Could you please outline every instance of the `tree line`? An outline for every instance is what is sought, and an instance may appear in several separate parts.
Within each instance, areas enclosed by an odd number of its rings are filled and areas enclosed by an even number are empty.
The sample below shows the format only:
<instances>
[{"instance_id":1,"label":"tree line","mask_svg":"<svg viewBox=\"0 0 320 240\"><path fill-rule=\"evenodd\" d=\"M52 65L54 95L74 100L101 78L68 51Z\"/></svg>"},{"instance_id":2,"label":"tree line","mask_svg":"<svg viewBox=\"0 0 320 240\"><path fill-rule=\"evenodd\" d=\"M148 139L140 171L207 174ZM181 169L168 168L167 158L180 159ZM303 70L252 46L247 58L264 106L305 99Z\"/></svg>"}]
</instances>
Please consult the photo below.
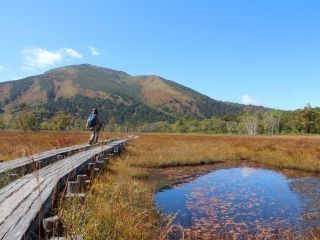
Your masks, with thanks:
<instances>
[{"instance_id":1,"label":"tree line","mask_svg":"<svg viewBox=\"0 0 320 240\"><path fill-rule=\"evenodd\" d=\"M248 111L237 114L231 115L213 117L208 119L198 120L186 117L178 120L173 124L169 124L164 121L150 124L141 124L139 131L156 132L166 132L189 133L227 134L244 134L251 135L264 134L268 135L279 134L320 134L320 108L313 108L309 105L303 109L294 111L279 111L275 110L265 111L260 110L256 111Z\"/></svg>"},{"instance_id":2,"label":"tree line","mask_svg":"<svg viewBox=\"0 0 320 240\"><path fill-rule=\"evenodd\" d=\"M274 134L320 134L320 108L312 108L309 104L303 109L292 111L283 111L271 110L267 111L261 110L253 110L231 115L219 116L201 120L190 117L186 117L180 118L175 121L148 121L150 117L146 116L145 121L143 118L139 121L132 121L123 116L120 120L114 116L103 116L104 128L105 131L118 132L136 131L139 132L157 132L180 133L197 133L220 134L246 134L250 135L263 134L271 135ZM11 129L20 129L32 131L47 130L55 130L59 131L70 130L84 130L86 121L85 117L79 117L63 111L59 111L50 117L44 109L35 111L21 110L15 114L11 113L4 113L0 114L0 130Z\"/></svg>"}]
</instances>

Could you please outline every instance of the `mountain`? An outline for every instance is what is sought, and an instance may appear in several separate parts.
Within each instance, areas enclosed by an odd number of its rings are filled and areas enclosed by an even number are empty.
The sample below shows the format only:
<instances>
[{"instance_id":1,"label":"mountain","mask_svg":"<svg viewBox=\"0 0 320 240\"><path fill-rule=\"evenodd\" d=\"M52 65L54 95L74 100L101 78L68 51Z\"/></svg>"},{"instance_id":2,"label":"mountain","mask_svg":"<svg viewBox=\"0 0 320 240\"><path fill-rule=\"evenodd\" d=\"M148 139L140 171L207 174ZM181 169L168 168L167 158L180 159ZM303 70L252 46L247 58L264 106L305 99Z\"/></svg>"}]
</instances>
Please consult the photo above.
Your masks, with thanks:
<instances>
[{"instance_id":1,"label":"mountain","mask_svg":"<svg viewBox=\"0 0 320 240\"><path fill-rule=\"evenodd\" d=\"M86 64L81 64L57 68L46 72L40 75L28 77L20 80L4 82L0 83L0 108L5 112L9 111L15 114L25 109L32 111L42 111L46 118L53 118L57 112L63 111L80 118L85 119L92 108L95 106L100 110L104 118L110 119L111 117L121 123L127 121L136 123L145 121L148 122L154 122L162 120L172 122L181 117L189 116L200 119L209 118L213 116L238 113L249 107L239 104L218 101L177 83L154 75L136 76L132 76L124 72ZM260 108L252 106L248 108Z\"/></svg>"}]
</instances>

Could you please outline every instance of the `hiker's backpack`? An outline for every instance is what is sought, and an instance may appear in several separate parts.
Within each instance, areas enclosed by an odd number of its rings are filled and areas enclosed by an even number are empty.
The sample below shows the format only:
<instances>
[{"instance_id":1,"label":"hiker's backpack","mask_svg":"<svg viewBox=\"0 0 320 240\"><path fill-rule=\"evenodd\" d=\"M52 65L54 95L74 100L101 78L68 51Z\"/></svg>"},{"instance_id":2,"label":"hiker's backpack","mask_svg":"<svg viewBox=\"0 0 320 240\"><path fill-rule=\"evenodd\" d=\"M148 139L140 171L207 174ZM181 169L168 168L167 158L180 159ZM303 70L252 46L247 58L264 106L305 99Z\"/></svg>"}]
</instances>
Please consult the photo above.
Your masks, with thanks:
<instances>
[{"instance_id":1,"label":"hiker's backpack","mask_svg":"<svg viewBox=\"0 0 320 240\"><path fill-rule=\"evenodd\" d=\"M90 128L95 126L97 122L97 114L91 113L87 120L87 126Z\"/></svg>"}]
</instances>

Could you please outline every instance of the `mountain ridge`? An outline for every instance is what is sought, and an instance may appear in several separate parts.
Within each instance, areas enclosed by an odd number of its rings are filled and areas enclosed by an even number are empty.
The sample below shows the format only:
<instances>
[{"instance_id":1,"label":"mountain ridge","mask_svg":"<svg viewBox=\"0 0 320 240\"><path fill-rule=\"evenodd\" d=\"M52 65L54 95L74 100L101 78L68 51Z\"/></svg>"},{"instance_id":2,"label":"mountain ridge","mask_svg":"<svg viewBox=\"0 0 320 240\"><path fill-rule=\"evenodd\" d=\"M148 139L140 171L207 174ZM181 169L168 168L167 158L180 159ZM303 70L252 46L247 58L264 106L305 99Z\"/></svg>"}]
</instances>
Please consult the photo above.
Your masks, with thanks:
<instances>
[{"instance_id":1,"label":"mountain ridge","mask_svg":"<svg viewBox=\"0 0 320 240\"><path fill-rule=\"evenodd\" d=\"M80 64L61 67L52 69L41 74L24 78L19 80L9 81L0 83L0 98L2 111L7 111L16 113L24 109L35 111L40 108L53 107L48 117L53 117L58 111L66 111L83 119L84 112L88 111L93 107L88 105L83 106L78 102L85 101L93 105L96 105L103 110L108 110L104 117L111 118L115 113L117 120L132 119L132 116L139 115L138 119L147 118L149 122L160 121L173 121L182 117L191 117L199 119L209 118L214 116L238 113L246 109L266 109L258 106L246 106L241 104L225 102L216 100L178 83L161 77L156 75L143 75L133 76L123 71L116 70L88 64ZM72 108L67 108L62 102L68 105L81 105L81 116ZM104 106L104 102L108 102L107 106L113 110L108 109ZM122 114L116 114L118 110Z\"/></svg>"}]
</instances>

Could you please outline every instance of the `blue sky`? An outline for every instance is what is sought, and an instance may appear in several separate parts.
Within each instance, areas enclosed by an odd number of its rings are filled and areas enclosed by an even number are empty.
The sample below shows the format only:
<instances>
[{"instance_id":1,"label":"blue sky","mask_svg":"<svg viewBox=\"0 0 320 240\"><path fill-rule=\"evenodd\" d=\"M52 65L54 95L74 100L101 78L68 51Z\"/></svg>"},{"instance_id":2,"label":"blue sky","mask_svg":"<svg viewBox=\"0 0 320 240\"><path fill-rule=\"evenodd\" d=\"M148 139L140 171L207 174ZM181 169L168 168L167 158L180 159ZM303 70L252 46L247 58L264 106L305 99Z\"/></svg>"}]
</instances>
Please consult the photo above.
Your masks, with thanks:
<instances>
[{"instance_id":1,"label":"blue sky","mask_svg":"<svg viewBox=\"0 0 320 240\"><path fill-rule=\"evenodd\" d=\"M55 67L83 63L87 63L125 71L131 75L154 74L183 84L215 99L248 104L251 103L281 109L292 109L303 108L308 102L313 106L320 106L320 1L314 0L258 0L193 0L131 0L101 1L94 0L86 1L76 0L65 1L5 0L0 2L0 82L38 74Z\"/></svg>"}]
</instances>

